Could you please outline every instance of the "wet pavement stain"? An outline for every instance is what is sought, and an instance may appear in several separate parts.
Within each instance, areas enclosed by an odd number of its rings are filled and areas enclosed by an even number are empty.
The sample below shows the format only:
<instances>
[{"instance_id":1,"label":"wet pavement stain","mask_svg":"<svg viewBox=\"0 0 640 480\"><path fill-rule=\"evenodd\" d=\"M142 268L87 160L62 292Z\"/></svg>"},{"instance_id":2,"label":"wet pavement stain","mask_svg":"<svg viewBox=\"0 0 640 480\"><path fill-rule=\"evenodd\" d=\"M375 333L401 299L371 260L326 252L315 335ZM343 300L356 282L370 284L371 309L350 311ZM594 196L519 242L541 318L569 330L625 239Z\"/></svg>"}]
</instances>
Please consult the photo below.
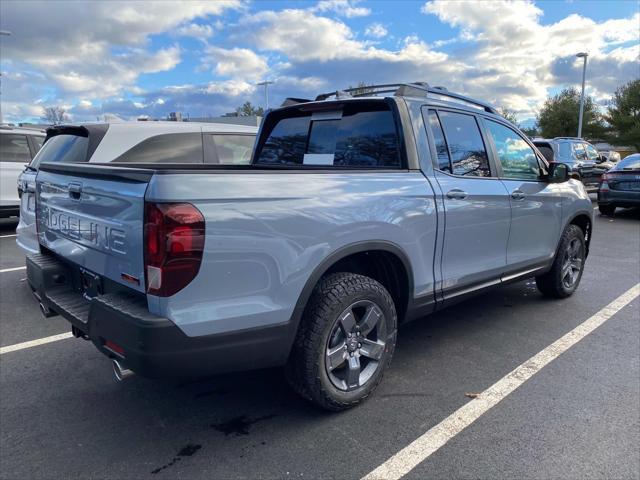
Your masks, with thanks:
<instances>
[{"instance_id":1,"label":"wet pavement stain","mask_svg":"<svg viewBox=\"0 0 640 480\"><path fill-rule=\"evenodd\" d=\"M277 415L271 414L262 417L250 418L244 415L238 416L224 422L216 424L212 424L211 427L225 434L225 436L233 435L238 436L249 434L249 428L255 423L273 418Z\"/></svg>"},{"instance_id":2,"label":"wet pavement stain","mask_svg":"<svg viewBox=\"0 0 640 480\"><path fill-rule=\"evenodd\" d=\"M178 462L184 457L189 457L196 453L203 446L196 444L187 444L180 449L175 457L168 463L150 472L153 474L156 474L172 466Z\"/></svg>"}]
</instances>

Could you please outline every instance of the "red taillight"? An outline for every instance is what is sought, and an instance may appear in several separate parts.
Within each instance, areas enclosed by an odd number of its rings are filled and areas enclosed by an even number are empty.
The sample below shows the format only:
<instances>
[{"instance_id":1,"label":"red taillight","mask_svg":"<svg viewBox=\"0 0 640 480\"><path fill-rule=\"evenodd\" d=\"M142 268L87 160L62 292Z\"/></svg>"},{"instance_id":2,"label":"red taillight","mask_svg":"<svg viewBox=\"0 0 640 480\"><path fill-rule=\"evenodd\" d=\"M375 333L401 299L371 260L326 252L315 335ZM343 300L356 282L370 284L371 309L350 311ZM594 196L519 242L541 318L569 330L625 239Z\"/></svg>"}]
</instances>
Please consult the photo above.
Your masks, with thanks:
<instances>
[{"instance_id":1,"label":"red taillight","mask_svg":"<svg viewBox=\"0 0 640 480\"><path fill-rule=\"evenodd\" d=\"M105 347L115 353L124 357L125 353L124 348L114 342L110 340L105 340L104 345Z\"/></svg>"},{"instance_id":2,"label":"red taillight","mask_svg":"<svg viewBox=\"0 0 640 480\"><path fill-rule=\"evenodd\" d=\"M153 295L166 297L175 294L191 282L197 274L201 264L205 235L205 226L204 219L200 211L193 205L186 203L146 203L145 208L145 224L144 228L145 246L145 275L147 292Z\"/></svg>"}]
</instances>

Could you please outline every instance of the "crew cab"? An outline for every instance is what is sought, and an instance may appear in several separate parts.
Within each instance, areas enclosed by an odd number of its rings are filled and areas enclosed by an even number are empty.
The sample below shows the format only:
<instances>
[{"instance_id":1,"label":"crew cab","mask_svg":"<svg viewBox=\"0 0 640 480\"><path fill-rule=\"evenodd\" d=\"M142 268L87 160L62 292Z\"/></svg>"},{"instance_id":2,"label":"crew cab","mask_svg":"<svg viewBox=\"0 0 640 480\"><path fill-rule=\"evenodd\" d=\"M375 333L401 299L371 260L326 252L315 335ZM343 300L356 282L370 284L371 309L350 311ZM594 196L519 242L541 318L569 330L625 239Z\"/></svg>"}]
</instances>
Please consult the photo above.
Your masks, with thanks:
<instances>
[{"instance_id":1,"label":"crew cab","mask_svg":"<svg viewBox=\"0 0 640 480\"><path fill-rule=\"evenodd\" d=\"M27 256L28 281L45 315L62 314L71 324L75 336L89 340L111 360L118 378L134 372L147 377L192 376L283 365L290 385L304 397L331 411L353 407L373 393L393 355L399 324L419 318L478 293L506 283L534 276L542 294L559 299L572 295L580 283L591 238L593 208L582 183L569 178L567 165L547 162L527 137L486 103L422 83L372 86L370 91L346 90L319 95L315 100L291 99L265 115L249 165L125 164L41 164L36 183L37 219L40 253Z\"/></svg>"}]
</instances>

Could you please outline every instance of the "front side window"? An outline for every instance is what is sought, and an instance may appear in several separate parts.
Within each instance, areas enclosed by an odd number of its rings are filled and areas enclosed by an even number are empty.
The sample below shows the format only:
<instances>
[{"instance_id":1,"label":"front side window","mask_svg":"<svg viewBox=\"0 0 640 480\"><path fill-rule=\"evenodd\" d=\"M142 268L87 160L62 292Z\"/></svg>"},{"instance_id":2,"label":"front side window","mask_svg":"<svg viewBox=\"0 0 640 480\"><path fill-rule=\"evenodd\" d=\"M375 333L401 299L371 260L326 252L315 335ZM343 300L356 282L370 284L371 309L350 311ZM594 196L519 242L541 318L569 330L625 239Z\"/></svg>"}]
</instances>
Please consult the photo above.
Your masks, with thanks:
<instances>
[{"instance_id":1,"label":"front side window","mask_svg":"<svg viewBox=\"0 0 640 480\"><path fill-rule=\"evenodd\" d=\"M599 160L600 156L597 151L592 145L586 144L585 143L585 148L588 159L595 162Z\"/></svg>"},{"instance_id":2,"label":"front side window","mask_svg":"<svg viewBox=\"0 0 640 480\"><path fill-rule=\"evenodd\" d=\"M438 112L444 132L447 144L451 155L452 169L453 174L464 176L491 177L491 174L486 149L475 117L471 115L442 111Z\"/></svg>"},{"instance_id":3,"label":"front side window","mask_svg":"<svg viewBox=\"0 0 640 480\"><path fill-rule=\"evenodd\" d=\"M401 166L399 143L394 116L386 104L369 105L351 104L336 112L325 112L314 115L310 112L302 115L280 119L272 128L257 155L257 164L271 164L325 166L398 168Z\"/></svg>"},{"instance_id":4,"label":"front side window","mask_svg":"<svg viewBox=\"0 0 640 480\"><path fill-rule=\"evenodd\" d=\"M115 159L113 163L203 163L203 152L202 135L199 133L191 132L189 133L180 133L164 134L151 137L136 145Z\"/></svg>"},{"instance_id":5,"label":"front side window","mask_svg":"<svg viewBox=\"0 0 640 480\"><path fill-rule=\"evenodd\" d=\"M574 143L573 146L574 158L578 160L585 160L587 159L587 155L583 145L579 143Z\"/></svg>"},{"instance_id":6,"label":"front side window","mask_svg":"<svg viewBox=\"0 0 640 480\"><path fill-rule=\"evenodd\" d=\"M214 158L207 158L205 162L210 163L215 162L221 164L247 164L251 161L251 156L255 139L254 135L213 134L208 136L213 142L216 154Z\"/></svg>"},{"instance_id":7,"label":"front side window","mask_svg":"<svg viewBox=\"0 0 640 480\"><path fill-rule=\"evenodd\" d=\"M568 142L560 142L559 145L559 156L562 160L566 161L570 161L572 156L571 155L571 144Z\"/></svg>"},{"instance_id":8,"label":"front side window","mask_svg":"<svg viewBox=\"0 0 640 480\"><path fill-rule=\"evenodd\" d=\"M31 155L28 144L26 135L12 134L0 134L0 161L25 163L29 163L31 160Z\"/></svg>"},{"instance_id":9,"label":"front side window","mask_svg":"<svg viewBox=\"0 0 640 480\"><path fill-rule=\"evenodd\" d=\"M540 175L540 170L538 160L533 149L529 146L525 140L512 129L493 121L486 120L486 124L494 142L503 173L503 178L512 179L532 180L537 181Z\"/></svg>"}]
</instances>

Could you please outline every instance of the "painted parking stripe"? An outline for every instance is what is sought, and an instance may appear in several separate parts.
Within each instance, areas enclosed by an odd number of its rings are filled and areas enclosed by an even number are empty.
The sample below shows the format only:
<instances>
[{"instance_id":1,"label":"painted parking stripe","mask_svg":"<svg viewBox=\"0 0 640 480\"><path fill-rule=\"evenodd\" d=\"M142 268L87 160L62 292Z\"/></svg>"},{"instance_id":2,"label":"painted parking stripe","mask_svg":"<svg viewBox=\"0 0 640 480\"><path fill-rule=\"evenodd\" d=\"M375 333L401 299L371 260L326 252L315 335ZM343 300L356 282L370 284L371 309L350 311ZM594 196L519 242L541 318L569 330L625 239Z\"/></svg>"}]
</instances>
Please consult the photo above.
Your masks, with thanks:
<instances>
[{"instance_id":1,"label":"painted parking stripe","mask_svg":"<svg viewBox=\"0 0 640 480\"><path fill-rule=\"evenodd\" d=\"M34 340L11 345L3 347L0 347L0 355L34 347L50 343L55 342L73 337L72 333L68 332L68 333L59 334Z\"/></svg>"},{"instance_id":2,"label":"painted parking stripe","mask_svg":"<svg viewBox=\"0 0 640 480\"><path fill-rule=\"evenodd\" d=\"M14 272L13 271L25 270L26 268L26 266L20 266L22 267L18 267L2 269L1 268L0 273Z\"/></svg>"},{"instance_id":3,"label":"painted parking stripe","mask_svg":"<svg viewBox=\"0 0 640 480\"><path fill-rule=\"evenodd\" d=\"M484 391L476 398L470 401L365 476L361 480L398 480L432 455L463 430L470 425L541 370L544 367L607 321L616 313L640 295L640 282L591 317L537 354L532 357Z\"/></svg>"},{"instance_id":4,"label":"painted parking stripe","mask_svg":"<svg viewBox=\"0 0 640 480\"><path fill-rule=\"evenodd\" d=\"M8 238L15 237L18 235L16 234L9 234L7 235L0 235L0 238Z\"/></svg>"}]
</instances>

